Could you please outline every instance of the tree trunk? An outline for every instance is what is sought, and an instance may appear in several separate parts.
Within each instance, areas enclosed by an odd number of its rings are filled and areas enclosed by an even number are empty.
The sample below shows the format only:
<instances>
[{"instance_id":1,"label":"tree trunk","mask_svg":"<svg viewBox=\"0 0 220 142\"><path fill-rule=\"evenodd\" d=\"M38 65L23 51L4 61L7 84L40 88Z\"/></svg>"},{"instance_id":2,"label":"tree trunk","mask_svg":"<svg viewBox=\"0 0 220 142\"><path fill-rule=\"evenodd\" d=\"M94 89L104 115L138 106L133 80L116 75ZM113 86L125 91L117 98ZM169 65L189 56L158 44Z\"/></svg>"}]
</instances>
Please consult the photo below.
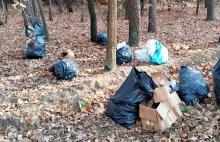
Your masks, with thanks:
<instances>
[{"instance_id":1,"label":"tree trunk","mask_svg":"<svg viewBox=\"0 0 220 142\"><path fill-rule=\"evenodd\" d=\"M25 11L27 18L28 22L32 24L34 22L40 22L40 17L39 10L37 5L37 1L35 0L22 0L22 3L24 3L26 7L25 10Z\"/></svg>"},{"instance_id":2,"label":"tree trunk","mask_svg":"<svg viewBox=\"0 0 220 142\"><path fill-rule=\"evenodd\" d=\"M125 20L128 20L129 18L129 0L124 0L125 12Z\"/></svg>"},{"instance_id":3,"label":"tree trunk","mask_svg":"<svg viewBox=\"0 0 220 142\"><path fill-rule=\"evenodd\" d=\"M211 21L215 20L215 0L208 0L208 4L207 7L208 5L207 10L207 16L206 20Z\"/></svg>"},{"instance_id":4,"label":"tree trunk","mask_svg":"<svg viewBox=\"0 0 220 142\"><path fill-rule=\"evenodd\" d=\"M90 17L90 27L91 41L94 42L96 41L97 31L97 23L95 9L94 5L94 1L92 0L88 0L88 6Z\"/></svg>"},{"instance_id":5,"label":"tree trunk","mask_svg":"<svg viewBox=\"0 0 220 142\"><path fill-rule=\"evenodd\" d=\"M66 3L68 8L68 12L73 12L72 3L72 1L68 0L66 0Z\"/></svg>"},{"instance_id":6,"label":"tree trunk","mask_svg":"<svg viewBox=\"0 0 220 142\"><path fill-rule=\"evenodd\" d=\"M42 19L42 24L43 22L44 30L46 35L46 39L48 42L49 38L49 32L47 26L46 20L43 9L42 4L42 0L37 0L39 9L40 10L40 14Z\"/></svg>"},{"instance_id":7,"label":"tree trunk","mask_svg":"<svg viewBox=\"0 0 220 142\"><path fill-rule=\"evenodd\" d=\"M141 33L140 16L140 0L129 0L129 7L130 11L129 20L129 45L132 46L138 46L140 42L141 38Z\"/></svg>"},{"instance_id":8,"label":"tree trunk","mask_svg":"<svg viewBox=\"0 0 220 142\"><path fill-rule=\"evenodd\" d=\"M82 8L81 21L82 23L84 20L84 15L85 3L86 2L82 1L83 5Z\"/></svg>"},{"instance_id":9,"label":"tree trunk","mask_svg":"<svg viewBox=\"0 0 220 142\"><path fill-rule=\"evenodd\" d=\"M59 13L62 13L63 12L62 1L63 0L58 0L58 5Z\"/></svg>"},{"instance_id":10,"label":"tree trunk","mask_svg":"<svg viewBox=\"0 0 220 142\"><path fill-rule=\"evenodd\" d=\"M208 6L208 0L205 0L205 8L209 7Z\"/></svg>"},{"instance_id":11,"label":"tree trunk","mask_svg":"<svg viewBox=\"0 0 220 142\"><path fill-rule=\"evenodd\" d=\"M107 43L106 58L106 62L105 67L107 70L111 70L116 68L117 67L116 62L116 56L117 38L117 0L109 0L108 3L108 8L107 25Z\"/></svg>"},{"instance_id":12,"label":"tree trunk","mask_svg":"<svg viewBox=\"0 0 220 142\"><path fill-rule=\"evenodd\" d=\"M144 15L144 8L146 1L147 0L140 0L141 6L141 14L142 18Z\"/></svg>"},{"instance_id":13,"label":"tree trunk","mask_svg":"<svg viewBox=\"0 0 220 142\"><path fill-rule=\"evenodd\" d=\"M51 0L48 0L49 6L49 20L52 21L53 21L52 14L52 7Z\"/></svg>"},{"instance_id":14,"label":"tree trunk","mask_svg":"<svg viewBox=\"0 0 220 142\"><path fill-rule=\"evenodd\" d=\"M148 24L149 22L148 27L148 32L153 32L151 33L156 32L156 25L157 27L156 22L156 8L157 0L149 0L149 4L151 5L149 8L149 20Z\"/></svg>"},{"instance_id":15,"label":"tree trunk","mask_svg":"<svg viewBox=\"0 0 220 142\"><path fill-rule=\"evenodd\" d=\"M196 15L198 15L199 9L200 0L197 0L197 6L196 11Z\"/></svg>"}]
</instances>

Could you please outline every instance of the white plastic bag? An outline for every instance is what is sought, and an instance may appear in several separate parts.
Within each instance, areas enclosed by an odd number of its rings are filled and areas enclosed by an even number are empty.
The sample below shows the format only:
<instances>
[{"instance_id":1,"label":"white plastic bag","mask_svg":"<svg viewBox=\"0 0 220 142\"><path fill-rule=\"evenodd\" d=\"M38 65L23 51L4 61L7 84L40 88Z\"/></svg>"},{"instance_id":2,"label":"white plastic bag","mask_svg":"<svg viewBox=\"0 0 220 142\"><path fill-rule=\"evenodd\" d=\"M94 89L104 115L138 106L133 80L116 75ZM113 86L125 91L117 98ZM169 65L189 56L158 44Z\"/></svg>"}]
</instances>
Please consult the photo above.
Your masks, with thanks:
<instances>
[{"instance_id":1,"label":"white plastic bag","mask_svg":"<svg viewBox=\"0 0 220 142\"><path fill-rule=\"evenodd\" d=\"M119 49L126 46L127 45L125 41L122 42L118 44L117 45L116 50L120 50Z\"/></svg>"},{"instance_id":2,"label":"white plastic bag","mask_svg":"<svg viewBox=\"0 0 220 142\"><path fill-rule=\"evenodd\" d=\"M148 54L148 50L144 48L145 49L140 49L135 51L135 59L142 62L150 62L150 58Z\"/></svg>"},{"instance_id":3,"label":"white plastic bag","mask_svg":"<svg viewBox=\"0 0 220 142\"><path fill-rule=\"evenodd\" d=\"M150 40L148 40L145 46L145 47L147 50L147 52L149 56L153 56L154 55L157 48L155 42L156 44L156 40L152 39Z\"/></svg>"}]
</instances>

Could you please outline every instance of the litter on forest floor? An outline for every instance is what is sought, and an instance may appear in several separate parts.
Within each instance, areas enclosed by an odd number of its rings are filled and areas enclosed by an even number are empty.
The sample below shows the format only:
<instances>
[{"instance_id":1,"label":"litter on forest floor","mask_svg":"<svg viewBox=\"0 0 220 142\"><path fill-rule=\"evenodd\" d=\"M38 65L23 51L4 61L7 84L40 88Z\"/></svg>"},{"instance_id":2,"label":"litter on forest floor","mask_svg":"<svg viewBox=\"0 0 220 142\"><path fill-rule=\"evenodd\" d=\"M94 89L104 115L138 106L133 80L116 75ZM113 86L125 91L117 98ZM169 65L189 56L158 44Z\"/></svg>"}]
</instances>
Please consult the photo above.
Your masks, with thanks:
<instances>
[{"instance_id":1,"label":"litter on forest floor","mask_svg":"<svg viewBox=\"0 0 220 142\"><path fill-rule=\"evenodd\" d=\"M37 22L36 22L32 24L32 27L29 26L25 27L25 32L26 36L28 39L27 44L27 48L26 52L23 56L22 58L25 59L36 59L44 57L46 55L45 50L45 44L46 38L43 26L41 23Z\"/></svg>"},{"instance_id":2,"label":"litter on forest floor","mask_svg":"<svg viewBox=\"0 0 220 142\"><path fill-rule=\"evenodd\" d=\"M140 49L135 51L135 59L143 62L151 62L155 64L162 64L168 61L168 52L167 48L166 48L160 43L159 42L159 41L152 39L150 40L148 40L146 44L144 49Z\"/></svg>"},{"instance_id":3,"label":"litter on forest floor","mask_svg":"<svg viewBox=\"0 0 220 142\"><path fill-rule=\"evenodd\" d=\"M117 46L116 55L116 60L118 65L131 62L132 60L133 62L133 54L131 52L129 45L128 46L126 42L121 42L123 43L119 43Z\"/></svg>"},{"instance_id":4,"label":"litter on forest floor","mask_svg":"<svg viewBox=\"0 0 220 142\"><path fill-rule=\"evenodd\" d=\"M98 45L102 46L106 46L107 44L107 32L103 32L103 33L97 35L96 40L98 44Z\"/></svg>"}]
</instances>

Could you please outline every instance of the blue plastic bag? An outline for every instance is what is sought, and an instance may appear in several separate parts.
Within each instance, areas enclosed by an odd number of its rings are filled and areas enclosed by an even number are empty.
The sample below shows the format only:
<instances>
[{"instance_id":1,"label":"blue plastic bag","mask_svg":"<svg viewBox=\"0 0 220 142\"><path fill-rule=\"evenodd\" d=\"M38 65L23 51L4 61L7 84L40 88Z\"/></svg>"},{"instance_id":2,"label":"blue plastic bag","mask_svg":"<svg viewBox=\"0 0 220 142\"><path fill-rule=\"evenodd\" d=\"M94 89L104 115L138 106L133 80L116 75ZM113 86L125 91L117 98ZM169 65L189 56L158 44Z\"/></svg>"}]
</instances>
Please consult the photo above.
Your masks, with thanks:
<instances>
[{"instance_id":1,"label":"blue plastic bag","mask_svg":"<svg viewBox=\"0 0 220 142\"><path fill-rule=\"evenodd\" d=\"M179 96L186 104L187 105L193 105L193 103L194 99L199 100L199 103L203 102L204 98L206 98L208 94L210 89L203 76L200 72L195 70L195 69L185 66L181 66L181 68L179 74Z\"/></svg>"},{"instance_id":2,"label":"blue plastic bag","mask_svg":"<svg viewBox=\"0 0 220 142\"><path fill-rule=\"evenodd\" d=\"M68 59L65 59L61 60L57 62L52 66L49 69L50 72L53 72L53 75L57 77L58 79L67 80L71 79L77 76L78 76L79 69L79 65L74 61Z\"/></svg>"},{"instance_id":3,"label":"blue plastic bag","mask_svg":"<svg viewBox=\"0 0 220 142\"><path fill-rule=\"evenodd\" d=\"M45 42L46 38L43 26L41 23L37 22L36 22L32 24L33 28L31 27L25 27L25 33L26 37L30 38L31 39L29 43L28 42L27 47L26 54L24 54L22 58L25 59L29 58L30 59L34 59L41 58L45 56Z\"/></svg>"},{"instance_id":4,"label":"blue plastic bag","mask_svg":"<svg viewBox=\"0 0 220 142\"><path fill-rule=\"evenodd\" d=\"M145 73L147 72L142 72L138 71L135 67L133 67L125 81L123 83L113 96L109 99L107 106L105 111L106 115L113 119L115 122L128 128L130 130L137 119L139 115L139 103L149 101L152 97L152 93L154 89L155 88L152 80L150 76Z\"/></svg>"},{"instance_id":5,"label":"blue plastic bag","mask_svg":"<svg viewBox=\"0 0 220 142\"><path fill-rule=\"evenodd\" d=\"M131 52L130 48L127 44L126 46L124 46L120 48L116 51L116 61L118 65L125 63L127 63L133 61L133 56Z\"/></svg>"},{"instance_id":6,"label":"blue plastic bag","mask_svg":"<svg viewBox=\"0 0 220 142\"><path fill-rule=\"evenodd\" d=\"M212 72L213 76L212 74L213 80L213 88L216 99L216 102L219 107L220 105L220 58L219 58L217 63L215 65Z\"/></svg>"},{"instance_id":7,"label":"blue plastic bag","mask_svg":"<svg viewBox=\"0 0 220 142\"><path fill-rule=\"evenodd\" d=\"M157 64L162 64L166 62L167 62L169 57L168 56L168 52L167 48L166 48L156 40L155 41L156 49L155 53L151 56L150 57L151 62Z\"/></svg>"},{"instance_id":8,"label":"blue plastic bag","mask_svg":"<svg viewBox=\"0 0 220 142\"><path fill-rule=\"evenodd\" d=\"M97 35L96 39L97 43L101 46L106 46L107 44L107 32L103 32L103 33Z\"/></svg>"}]
</instances>

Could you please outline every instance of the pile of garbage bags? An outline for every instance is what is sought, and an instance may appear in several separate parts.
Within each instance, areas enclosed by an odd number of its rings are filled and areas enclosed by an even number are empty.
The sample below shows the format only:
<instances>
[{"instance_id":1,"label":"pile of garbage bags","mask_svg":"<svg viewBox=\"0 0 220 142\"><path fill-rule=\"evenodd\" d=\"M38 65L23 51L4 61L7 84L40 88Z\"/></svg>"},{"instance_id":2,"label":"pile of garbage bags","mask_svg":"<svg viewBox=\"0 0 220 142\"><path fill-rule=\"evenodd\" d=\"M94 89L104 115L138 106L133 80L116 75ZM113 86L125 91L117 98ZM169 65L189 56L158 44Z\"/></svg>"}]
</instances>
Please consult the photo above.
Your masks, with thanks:
<instances>
[{"instance_id":1,"label":"pile of garbage bags","mask_svg":"<svg viewBox=\"0 0 220 142\"><path fill-rule=\"evenodd\" d=\"M117 91L109 100L106 108L105 113L117 123L124 126L130 130L138 117L139 108L139 104L142 102L150 100L152 97L152 93L154 89L154 86L151 77L147 75L147 73L142 71L138 71L135 67L133 67L130 72L127 78L126 79Z\"/></svg>"},{"instance_id":2,"label":"pile of garbage bags","mask_svg":"<svg viewBox=\"0 0 220 142\"><path fill-rule=\"evenodd\" d=\"M140 49L135 51L135 59L143 62L151 62L155 64L162 64L168 61L169 55L168 57L168 52L167 48L166 48L160 43L159 42L159 41L152 39L148 41L147 41L146 45L144 49Z\"/></svg>"},{"instance_id":3,"label":"pile of garbage bags","mask_svg":"<svg viewBox=\"0 0 220 142\"><path fill-rule=\"evenodd\" d=\"M27 42L27 46L26 53L21 57L24 59L36 59L44 57L46 55L45 52L45 44L46 38L43 26L42 24L38 22L34 22L32 25L32 27L30 26L26 26L25 28L25 32L26 36L29 40L28 44Z\"/></svg>"}]
</instances>

